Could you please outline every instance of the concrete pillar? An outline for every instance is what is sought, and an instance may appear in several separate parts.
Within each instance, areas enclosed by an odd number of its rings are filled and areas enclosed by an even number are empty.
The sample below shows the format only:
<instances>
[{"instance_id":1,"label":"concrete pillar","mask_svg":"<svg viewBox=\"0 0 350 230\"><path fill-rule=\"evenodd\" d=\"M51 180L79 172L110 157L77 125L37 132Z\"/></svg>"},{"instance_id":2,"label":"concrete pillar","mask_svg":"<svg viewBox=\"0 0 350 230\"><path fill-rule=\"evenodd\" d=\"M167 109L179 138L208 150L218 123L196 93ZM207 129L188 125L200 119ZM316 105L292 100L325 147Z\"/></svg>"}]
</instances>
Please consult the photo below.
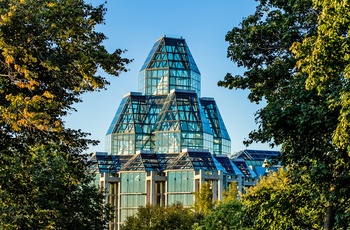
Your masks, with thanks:
<instances>
[{"instance_id":1,"label":"concrete pillar","mask_svg":"<svg viewBox=\"0 0 350 230\"><path fill-rule=\"evenodd\" d=\"M237 194L242 194L243 192L243 181L244 177L243 179L242 175L238 175L237 178L238 191L239 193Z\"/></svg>"},{"instance_id":2,"label":"concrete pillar","mask_svg":"<svg viewBox=\"0 0 350 230\"><path fill-rule=\"evenodd\" d=\"M164 202L165 206L168 206L168 185L167 187L169 178L168 176L168 172L165 172L166 179L165 183L164 196Z\"/></svg>"},{"instance_id":3,"label":"concrete pillar","mask_svg":"<svg viewBox=\"0 0 350 230\"><path fill-rule=\"evenodd\" d=\"M121 186L122 182L121 180L119 184L118 182L117 193L117 201L116 212L115 214L117 218L117 230L120 230L121 229L120 225L121 217L120 213L121 201L121 197L120 193L121 195L122 184ZM120 179L121 178L121 174L119 174Z\"/></svg>"},{"instance_id":4,"label":"concrete pillar","mask_svg":"<svg viewBox=\"0 0 350 230\"><path fill-rule=\"evenodd\" d=\"M222 201L222 196L224 185L223 187L224 183L224 178L223 171L219 170L218 173L219 180L218 181L218 198L216 198L220 201Z\"/></svg>"},{"instance_id":5,"label":"concrete pillar","mask_svg":"<svg viewBox=\"0 0 350 230\"><path fill-rule=\"evenodd\" d=\"M149 194L147 194L150 198L149 202L151 205L155 205L156 203L156 196L155 179L155 173L156 172L152 171L151 170L150 175L147 179L147 183L148 181L150 185L149 190Z\"/></svg>"},{"instance_id":6,"label":"concrete pillar","mask_svg":"<svg viewBox=\"0 0 350 230\"><path fill-rule=\"evenodd\" d=\"M111 204L114 208L114 211L115 215L113 220L114 224L114 226L113 230L117 230L118 226L117 224L118 222L118 189L119 183L117 182L113 182L109 184L110 190L111 191L110 194L111 200Z\"/></svg>"},{"instance_id":7,"label":"concrete pillar","mask_svg":"<svg viewBox=\"0 0 350 230\"><path fill-rule=\"evenodd\" d=\"M214 201L218 199L218 181L216 180L212 180L212 191L213 195L212 200Z\"/></svg>"}]
</instances>

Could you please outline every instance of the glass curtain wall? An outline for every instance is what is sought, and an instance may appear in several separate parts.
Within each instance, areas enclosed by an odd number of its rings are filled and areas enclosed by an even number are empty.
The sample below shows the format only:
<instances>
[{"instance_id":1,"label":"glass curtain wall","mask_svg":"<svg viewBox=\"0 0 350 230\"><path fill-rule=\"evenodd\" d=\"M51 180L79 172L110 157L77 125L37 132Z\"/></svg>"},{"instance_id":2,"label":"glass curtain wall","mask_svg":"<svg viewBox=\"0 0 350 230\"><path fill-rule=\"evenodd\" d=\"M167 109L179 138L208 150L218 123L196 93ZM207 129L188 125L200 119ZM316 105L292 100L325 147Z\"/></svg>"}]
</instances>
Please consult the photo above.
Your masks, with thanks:
<instances>
[{"instance_id":1,"label":"glass curtain wall","mask_svg":"<svg viewBox=\"0 0 350 230\"><path fill-rule=\"evenodd\" d=\"M201 76L198 68L186 43L184 39L180 38L167 38L165 36L156 41L139 73L139 91L146 95L166 95L173 89L193 90L200 96L200 86Z\"/></svg>"},{"instance_id":2,"label":"glass curtain wall","mask_svg":"<svg viewBox=\"0 0 350 230\"><path fill-rule=\"evenodd\" d=\"M174 90L169 94L157 121L156 127L156 153L172 153L181 152L181 150L185 148L206 149L213 150L213 136L209 125L204 114L201 110L200 104L196 93L192 91L188 91Z\"/></svg>"},{"instance_id":3,"label":"glass curtain wall","mask_svg":"<svg viewBox=\"0 0 350 230\"><path fill-rule=\"evenodd\" d=\"M193 191L195 191L194 184L194 171L168 171L167 174L168 178L167 183L167 198L168 206L177 202L181 202L184 206L189 206L193 205L194 200L194 196Z\"/></svg>"},{"instance_id":4,"label":"glass curtain wall","mask_svg":"<svg viewBox=\"0 0 350 230\"><path fill-rule=\"evenodd\" d=\"M167 153L180 153L184 148L207 149L213 154L231 154L231 141L214 99L206 98L199 99L200 93L200 73L184 39L180 38L169 38L164 36L156 41L140 72L139 80L141 92L131 92L124 97L107 132L106 139L106 151L113 155L134 154L139 150L148 150L158 154Z\"/></svg>"},{"instance_id":5,"label":"glass curtain wall","mask_svg":"<svg viewBox=\"0 0 350 230\"><path fill-rule=\"evenodd\" d=\"M137 212L138 207L147 205L146 204L146 172L129 172L125 173L121 173L120 204L120 222L124 222L128 216L132 215Z\"/></svg>"},{"instance_id":6,"label":"glass curtain wall","mask_svg":"<svg viewBox=\"0 0 350 230\"><path fill-rule=\"evenodd\" d=\"M212 130L214 139L213 142L213 149L212 153L216 155L217 154L224 154L229 155L231 152L231 141L228 133L222 118L216 104L215 100L212 98L201 98L200 101L206 117Z\"/></svg>"},{"instance_id":7,"label":"glass curtain wall","mask_svg":"<svg viewBox=\"0 0 350 230\"><path fill-rule=\"evenodd\" d=\"M110 153L114 155L129 154L134 154L138 150L144 149L145 150L150 150L150 145L147 143L149 142L151 133L150 134L148 119L148 112L149 108L145 97L139 93L129 93L122 101L113 120L110 128L107 133L106 144L109 144L108 150L110 150Z\"/></svg>"}]
</instances>

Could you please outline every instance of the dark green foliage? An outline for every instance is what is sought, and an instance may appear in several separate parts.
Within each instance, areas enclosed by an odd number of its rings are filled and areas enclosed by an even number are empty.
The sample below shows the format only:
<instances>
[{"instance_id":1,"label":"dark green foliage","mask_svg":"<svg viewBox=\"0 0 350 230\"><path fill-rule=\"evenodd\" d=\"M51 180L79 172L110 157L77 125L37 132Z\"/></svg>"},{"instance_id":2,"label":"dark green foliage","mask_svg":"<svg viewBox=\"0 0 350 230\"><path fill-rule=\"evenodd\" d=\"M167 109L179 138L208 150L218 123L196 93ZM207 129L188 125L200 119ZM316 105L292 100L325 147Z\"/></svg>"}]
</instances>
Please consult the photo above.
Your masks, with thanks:
<instances>
[{"instance_id":1,"label":"dark green foliage","mask_svg":"<svg viewBox=\"0 0 350 230\"><path fill-rule=\"evenodd\" d=\"M310 51L310 39L317 35L319 31L328 26L332 29L336 19L330 20L324 20L325 14L321 13L325 9L332 8L329 12L343 12L339 20L340 24L348 20L349 7L344 7L347 3L340 3L329 4L325 1L300 0L296 1L261 0L255 13L242 20L240 27L235 27L226 35L226 39L229 43L228 52L228 57L239 65L245 68L244 76L233 76L228 73L224 80L219 82L219 86L250 90L249 99L254 102L266 101L266 106L256 112L257 129L251 132L246 143L259 142L269 143L271 146L280 145L282 153L282 164L291 166L289 170L294 173L293 184L302 183L301 177L305 176L309 178L311 186L307 186L323 204L324 229L331 229L338 226L343 226L349 215L346 206L350 198L347 184L350 180L350 160L344 131L348 126L345 117L348 112L346 105L348 88L342 73L347 71L343 61L335 62L334 55L326 69L339 76L323 82L324 75L313 72L312 79L310 70L319 69L319 62L307 60L319 51L317 45L324 47L330 51L340 47L331 45L333 40L324 39L324 43L317 43L314 50ZM305 65L310 64L307 68L301 71L297 68L304 64L296 61L298 57L305 58ZM290 51L296 47L302 49L297 57ZM321 87L310 87L310 81L327 83L318 85ZM344 49L340 49L337 61L344 57ZM295 45L306 41L305 46ZM318 3L317 8L312 3ZM334 9L331 7L340 5ZM322 62L327 60L325 57Z\"/></svg>"},{"instance_id":2,"label":"dark green foliage","mask_svg":"<svg viewBox=\"0 0 350 230\"><path fill-rule=\"evenodd\" d=\"M62 121L62 117L73 111L73 104L81 101L80 95L86 92L92 92L104 88L108 81L97 74L97 69L102 67L107 73L118 76L121 71L126 71L125 66L130 60L121 58L122 49L109 54L102 44L106 36L95 31L95 26L102 23L105 10L103 6L94 7L81 0L0 0L0 9L0 141L0 229L102 229L108 216L108 208L102 205L103 196L93 184L93 177L87 173L88 162L82 151L87 150L89 144L96 144L96 141L87 138L88 134L78 130L67 129Z\"/></svg>"},{"instance_id":3,"label":"dark green foliage","mask_svg":"<svg viewBox=\"0 0 350 230\"><path fill-rule=\"evenodd\" d=\"M25 149L25 154L12 151L2 151L1 161L3 164L0 171L1 179L0 210L0 229L100 229L105 223L108 213L108 207L103 207L102 202L104 197L97 188L93 184L93 177L87 172L85 163L83 158L76 155L60 152L58 147L50 143L43 145L39 145L33 144L29 149Z\"/></svg>"},{"instance_id":4,"label":"dark green foliage","mask_svg":"<svg viewBox=\"0 0 350 230\"><path fill-rule=\"evenodd\" d=\"M243 212L243 207L242 203L238 199L238 191L236 182L229 185L228 189L223 192L223 201L214 206L214 204L210 206L210 209L205 213L203 221L195 223L192 230L203 230L220 229L224 230L233 229L249 229L244 227L242 221L244 218ZM201 193L205 193L209 188L210 190L209 183L201 187Z\"/></svg>"},{"instance_id":5,"label":"dark green foliage","mask_svg":"<svg viewBox=\"0 0 350 230\"><path fill-rule=\"evenodd\" d=\"M164 207L148 205L139 208L137 213L133 216L129 216L122 227L122 230L171 230L175 229L182 230L188 230L192 229L192 225L202 219L201 215L193 212L189 209L184 207L180 204L175 204L168 207Z\"/></svg>"},{"instance_id":6,"label":"dark green foliage","mask_svg":"<svg viewBox=\"0 0 350 230\"><path fill-rule=\"evenodd\" d=\"M198 225L193 228L196 230L213 230L211 229L220 230L229 230L248 229L243 227L242 218L242 206L241 202L236 199L235 200L231 200L225 203L221 203L210 212L204 219L201 226Z\"/></svg>"}]
</instances>

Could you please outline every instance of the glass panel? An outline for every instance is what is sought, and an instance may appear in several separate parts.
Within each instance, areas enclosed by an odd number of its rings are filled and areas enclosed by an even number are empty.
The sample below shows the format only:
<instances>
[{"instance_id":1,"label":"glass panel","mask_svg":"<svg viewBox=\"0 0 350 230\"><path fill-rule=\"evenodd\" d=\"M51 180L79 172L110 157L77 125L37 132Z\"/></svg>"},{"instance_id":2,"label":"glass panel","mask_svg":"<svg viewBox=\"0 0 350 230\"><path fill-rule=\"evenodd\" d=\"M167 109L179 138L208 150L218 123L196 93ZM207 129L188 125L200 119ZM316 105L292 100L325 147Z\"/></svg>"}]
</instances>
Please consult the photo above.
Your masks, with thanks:
<instances>
[{"instance_id":1,"label":"glass panel","mask_svg":"<svg viewBox=\"0 0 350 230\"><path fill-rule=\"evenodd\" d=\"M168 172L167 183L168 186L167 191L170 192L174 192L175 190L175 173L173 172Z\"/></svg>"},{"instance_id":2,"label":"glass panel","mask_svg":"<svg viewBox=\"0 0 350 230\"><path fill-rule=\"evenodd\" d=\"M194 195L192 194L169 194L168 197L168 205L170 205L179 202L183 204L185 206L192 206L194 203Z\"/></svg>"},{"instance_id":3,"label":"glass panel","mask_svg":"<svg viewBox=\"0 0 350 230\"><path fill-rule=\"evenodd\" d=\"M165 95L169 93L171 89L176 89L195 90L199 96L200 94L200 73L190 52L184 39L170 38L164 37L157 40L153 47L140 71L139 78L139 91L143 92L146 95ZM167 81L161 79L169 77L168 73L159 73L156 76L155 72L161 68L162 69L166 68L170 70L170 77ZM158 79L150 85L140 85L144 83L150 84L145 78L152 77ZM169 85L164 82L170 82ZM149 75L147 72L152 72ZM146 72L146 74L142 73Z\"/></svg>"},{"instance_id":4,"label":"glass panel","mask_svg":"<svg viewBox=\"0 0 350 230\"><path fill-rule=\"evenodd\" d=\"M129 173L122 173L121 176L121 193L145 193L146 191L146 172L131 172Z\"/></svg>"}]
</instances>

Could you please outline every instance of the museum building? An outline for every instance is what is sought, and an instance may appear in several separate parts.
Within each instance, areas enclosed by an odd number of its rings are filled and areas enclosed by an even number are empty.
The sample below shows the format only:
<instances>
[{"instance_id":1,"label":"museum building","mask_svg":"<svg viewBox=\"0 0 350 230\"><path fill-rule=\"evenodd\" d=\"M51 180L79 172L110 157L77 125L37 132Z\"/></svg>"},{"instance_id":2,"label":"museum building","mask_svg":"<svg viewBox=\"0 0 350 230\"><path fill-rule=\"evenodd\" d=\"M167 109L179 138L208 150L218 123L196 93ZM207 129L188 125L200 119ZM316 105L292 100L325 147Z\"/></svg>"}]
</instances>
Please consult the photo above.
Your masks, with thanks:
<instances>
[{"instance_id":1,"label":"museum building","mask_svg":"<svg viewBox=\"0 0 350 230\"><path fill-rule=\"evenodd\" d=\"M148 204L166 206L180 201L184 206L190 207L194 205L195 199L194 193L198 191L203 183L210 183L213 194L213 199L221 200L223 190L227 188L229 184L235 182L239 191L243 191L243 187L255 185L257 179L267 171L262 166L262 162L268 158L280 154L276 151L244 150L232 157L231 152L231 140L214 98L201 97L201 74L184 39L163 36L155 42L139 73L139 92L129 92L123 97L109 128L106 134L106 152L95 152L91 160L96 162L94 170L97 175L97 183L106 192L106 201L114 207L115 220L109 223L109 229L118 229L128 216L137 212L138 207Z\"/></svg>"}]
</instances>

